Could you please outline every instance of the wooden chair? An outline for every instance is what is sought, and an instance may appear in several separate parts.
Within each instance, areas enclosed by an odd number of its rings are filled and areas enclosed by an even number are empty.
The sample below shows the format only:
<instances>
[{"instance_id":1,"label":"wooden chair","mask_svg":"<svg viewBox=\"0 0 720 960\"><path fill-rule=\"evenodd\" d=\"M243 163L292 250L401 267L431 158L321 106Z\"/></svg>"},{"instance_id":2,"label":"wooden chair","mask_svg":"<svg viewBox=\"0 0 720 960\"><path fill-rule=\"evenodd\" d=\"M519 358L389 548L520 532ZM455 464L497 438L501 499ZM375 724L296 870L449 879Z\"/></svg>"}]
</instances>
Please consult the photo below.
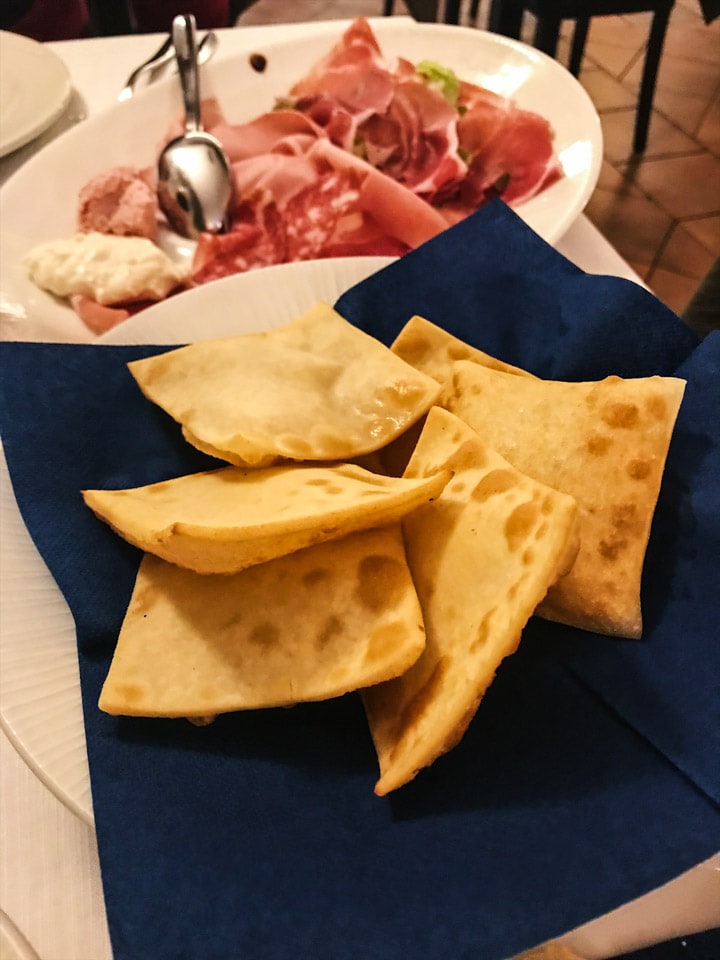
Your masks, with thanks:
<instances>
[{"instance_id":1,"label":"wooden chair","mask_svg":"<svg viewBox=\"0 0 720 960\"><path fill-rule=\"evenodd\" d=\"M633 143L633 152L640 153L645 150L657 74L669 19L675 0L492 0L488 25L489 30L515 39L519 38L524 11L528 11L536 17L537 22L532 45L553 57L556 56L560 27L563 20L575 20L568 70L575 76L579 75L590 19L595 16L601 16L649 12L653 14L639 93ZM473 21L477 15L480 0L472 0L470 13Z\"/></svg>"}]
</instances>

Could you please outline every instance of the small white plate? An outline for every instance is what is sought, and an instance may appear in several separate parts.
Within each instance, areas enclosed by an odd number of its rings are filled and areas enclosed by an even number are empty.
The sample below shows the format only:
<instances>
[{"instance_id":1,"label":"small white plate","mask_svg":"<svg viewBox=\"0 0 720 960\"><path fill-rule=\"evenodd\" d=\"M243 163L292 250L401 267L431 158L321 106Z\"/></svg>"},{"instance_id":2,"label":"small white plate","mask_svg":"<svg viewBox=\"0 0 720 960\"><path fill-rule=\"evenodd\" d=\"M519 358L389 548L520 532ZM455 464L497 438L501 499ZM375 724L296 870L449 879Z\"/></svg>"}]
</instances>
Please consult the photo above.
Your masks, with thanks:
<instances>
[{"instance_id":1,"label":"small white plate","mask_svg":"<svg viewBox=\"0 0 720 960\"><path fill-rule=\"evenodd\" d=\"M71 93L71 82L69 73L63 61L47 47L25 36L0 30L0 158L29 142L49 127L60 115L68 103Z\"/></svg>"},{"instance_id":2,"label":"small white plate","mask_svg":"<svg viewBox=\"0 0 720 960\"><path fill-rule=\"evenodd\" d=\"M25 274L21 259L32 246L75 233L77 198L81 186L96 173L118 164L147 166L155 163L161 138L183 110L176 77L162 81L80 124L41 150L9 179L0 192L0 259L2 336L6 339L91 341L95 339L69 306L35 287ZM380 18L371 24L386 58L403 57L415 63L427 58L451 66L460 78L486 87L547 118L555 132L554 144L565 175L543 192L518 206L516 211L543 239L555 244L582 212L597 182L602 158L602 138L599 118L591 100L575 78L556 61L526 44L477 29L439 24L409 23L403 18ZM262 46L255 53L264 55L267 65L261 73L252 67L249 54L218 56L202 69L202 95L217 97L229 122L244 122L270 109L331 47L342 31L338 26L337 38L324 33Z\"/></svg>"}]
</instances>

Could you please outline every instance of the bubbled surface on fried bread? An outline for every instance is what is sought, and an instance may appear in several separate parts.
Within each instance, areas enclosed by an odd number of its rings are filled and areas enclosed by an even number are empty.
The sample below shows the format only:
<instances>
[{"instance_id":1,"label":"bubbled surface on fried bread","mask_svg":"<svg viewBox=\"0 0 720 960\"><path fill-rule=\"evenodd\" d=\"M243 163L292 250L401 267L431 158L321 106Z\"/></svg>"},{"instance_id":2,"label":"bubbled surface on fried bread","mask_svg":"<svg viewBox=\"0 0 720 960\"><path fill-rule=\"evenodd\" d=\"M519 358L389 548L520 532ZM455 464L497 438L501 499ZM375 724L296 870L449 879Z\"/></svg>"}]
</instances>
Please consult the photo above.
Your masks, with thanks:
<instances>
[{"instance_id":1,"label":"bubbled surface on fried bread","mask_svg":"<svg viewBox=\"0 0 720 960\"><path fill-rule=\"evenodd\" d=\"M147 397L181 423L187 441L207 453L237 465L266 466L279 460L347 460L381 448L425 414L440 393L437 382L403 361L378 341L348 323L326 303L320 303L290 323L266 332L201 342L129 364L130 371Z\"/></svg>"},{"instance_id":2,"label":"bubbled surface on fried bread","mask_svg":"<svg viewBox=\"0 0 720 960\"><path fill-rule=\"evenodd\" d=\"M578 547L575 535L576 507L573 499L521 474L482 441L473 430L449 412L433 407L407 469L407 476L421 476L441 468L452 470L454 476L437 499L413 512L403 523L408 560L424 616L428 645L418 660L404 675L362 693L381 773L375 789L380 796L401 786L459 742L502 660L517 649L524 626L556 577L568 568Z\"/></svg>"},{"instance_id":3,"label":"bubbled surface on fried bread","mask_svg":"<svg viewBox=\"0 0 720 960\"><path fill-rule=\"evenodd\" d=\"M204 717L224 712L278 706L333 697L397 675L410 666L424 649L425 637L419 603L405 559L400 528L396 525L314 546L229 576L196 574L147 554L144 558L98 705L111 714L164 717Z\"/></svg>"},{"instance_id":4,"label":"bubbled surface on fried bread","mask_svg":"<svg viewBox=\"0 0 720 960\"><path fill-rule=\"evenodd\" d=\"M640 586L646 549L669 445L685 386L681 379L660 376L634 379L611 377L595 382L559 382L513 376L464 361L458 361L439 403L477 429L481 436L519 470L574 497L578 503L581 541L579 555L571 571L552 589L539 612L546 617L588 630L635 638L642 633Z\"/></svg>"}]
</instances>

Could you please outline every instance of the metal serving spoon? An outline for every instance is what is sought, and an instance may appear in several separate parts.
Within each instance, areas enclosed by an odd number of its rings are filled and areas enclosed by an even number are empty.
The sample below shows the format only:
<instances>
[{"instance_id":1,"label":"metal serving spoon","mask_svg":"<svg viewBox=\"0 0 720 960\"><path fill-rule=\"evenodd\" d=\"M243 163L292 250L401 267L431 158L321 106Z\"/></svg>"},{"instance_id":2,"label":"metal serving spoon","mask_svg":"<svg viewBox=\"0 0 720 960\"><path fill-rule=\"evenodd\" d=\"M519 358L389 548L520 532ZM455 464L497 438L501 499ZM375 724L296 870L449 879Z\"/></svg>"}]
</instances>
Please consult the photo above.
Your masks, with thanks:
<instances>
[{"instance_id":1,"label":"metal serving spoon","mask_svg":"<svg viewBox=\"0 0 720 960\"><path fill-rule=\"evenodd\" d=\"M232 197L232 178L228 160L218 140L204 131L201 120L195 18L188 14L176 16L173 21L172 34L185 109L185 133L169 142L163 150L158 161L158 178L157 193L160 206L173 229L185 237L195 238L202 232L218 233L226 230L229 205Z\"/></svg>"}]
</instances>

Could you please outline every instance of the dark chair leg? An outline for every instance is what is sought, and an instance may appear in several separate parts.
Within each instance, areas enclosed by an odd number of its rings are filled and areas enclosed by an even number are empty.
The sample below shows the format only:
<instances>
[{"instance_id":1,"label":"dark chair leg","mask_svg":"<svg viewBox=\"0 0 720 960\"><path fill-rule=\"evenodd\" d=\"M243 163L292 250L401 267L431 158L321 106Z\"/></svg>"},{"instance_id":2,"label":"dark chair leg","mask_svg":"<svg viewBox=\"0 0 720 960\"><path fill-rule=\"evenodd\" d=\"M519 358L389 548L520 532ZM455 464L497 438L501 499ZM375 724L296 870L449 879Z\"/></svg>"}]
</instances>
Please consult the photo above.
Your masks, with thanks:
<instances>
[{"instance_id":1,"label":"dark chair leg","mask_svg":"<svg viewBox=\"0 0 720 960\"><path fill-rule=\"evenodd\" d=\"M470 11L470 19L473 24L476 20L478 15L480 0L472 0Z\"/></svg>"},{"instance_id":2,"label":"dark chair leg","mask_svg":"<svg viewBox=\"0 0 720 960\"><path fill-rule=\"evenodd\" d=\"M666 8L658 10L654 14L647 48L640 89L634 134L633 149L636 154L644 151L647 143L648 130L658 68L662 52L666 30L673 5L672 1Z\"/></svg>"},{"instance_id":3,"label":"dark chair leg","mask_svg":"<svg viewBox=\"0 0 720 960\"><path fill-rule=\"evenodd\" d=\"M561 18L556 15L545 17L539 17L537 23L533 43L536 48L546 53L553 58L556 56L560 28Z\"/></svg>"},{"instance_id":4,"label":"dark chair leg","mask_svg":"<svg viewBox=\"0 0 720 960\"><path fill-rule=\"evenodd\" d=\"M523 10L522 0L492 0L488 27L490 31L516 39L519 38L522 24Z\"/></svg>"},{"instance_id":5,"label":"dark chair leg","mask_svg":"<svg viewBox=\"0 0 720 960\"><path fill-rule=\"evenodd\" d=\"M574 29L571 49L568 67L569 71L573 76L578 77L580 72L583 55L589 27L590 20L589 16L577 19Z\"/></svg>"},{"instance_id":6,"label":"dark chair leg","mask_svg":"<svg viewBox=\"0 0 720 960\"><path fill-rule=\"evenodd\" d=\"M412 17L420 22L436 22L438 17L439 0L406 0L406 5Z\"/></svg>"},{"instance_id":7,"label":"dark chair leg","mask_svg":"<svg viewBox=\"0 0 720 960\"><path fill-rule=\"evenodd\" d=\"M460 6L461 4L460 0L446 0L444 22L448 24L457 25L459 24L460 12Z\"/></svg>"},{"instance_id":8,"label":"dark chair leg","mask_svg":"<svg viewBox=\"0 0 720 960\"><path fill-rule=\"evenodd\" d=\"M383 9L383 16L391 16L393 12L394 6L394 0L384 0Z\"/></svg>"}]
</instances>

